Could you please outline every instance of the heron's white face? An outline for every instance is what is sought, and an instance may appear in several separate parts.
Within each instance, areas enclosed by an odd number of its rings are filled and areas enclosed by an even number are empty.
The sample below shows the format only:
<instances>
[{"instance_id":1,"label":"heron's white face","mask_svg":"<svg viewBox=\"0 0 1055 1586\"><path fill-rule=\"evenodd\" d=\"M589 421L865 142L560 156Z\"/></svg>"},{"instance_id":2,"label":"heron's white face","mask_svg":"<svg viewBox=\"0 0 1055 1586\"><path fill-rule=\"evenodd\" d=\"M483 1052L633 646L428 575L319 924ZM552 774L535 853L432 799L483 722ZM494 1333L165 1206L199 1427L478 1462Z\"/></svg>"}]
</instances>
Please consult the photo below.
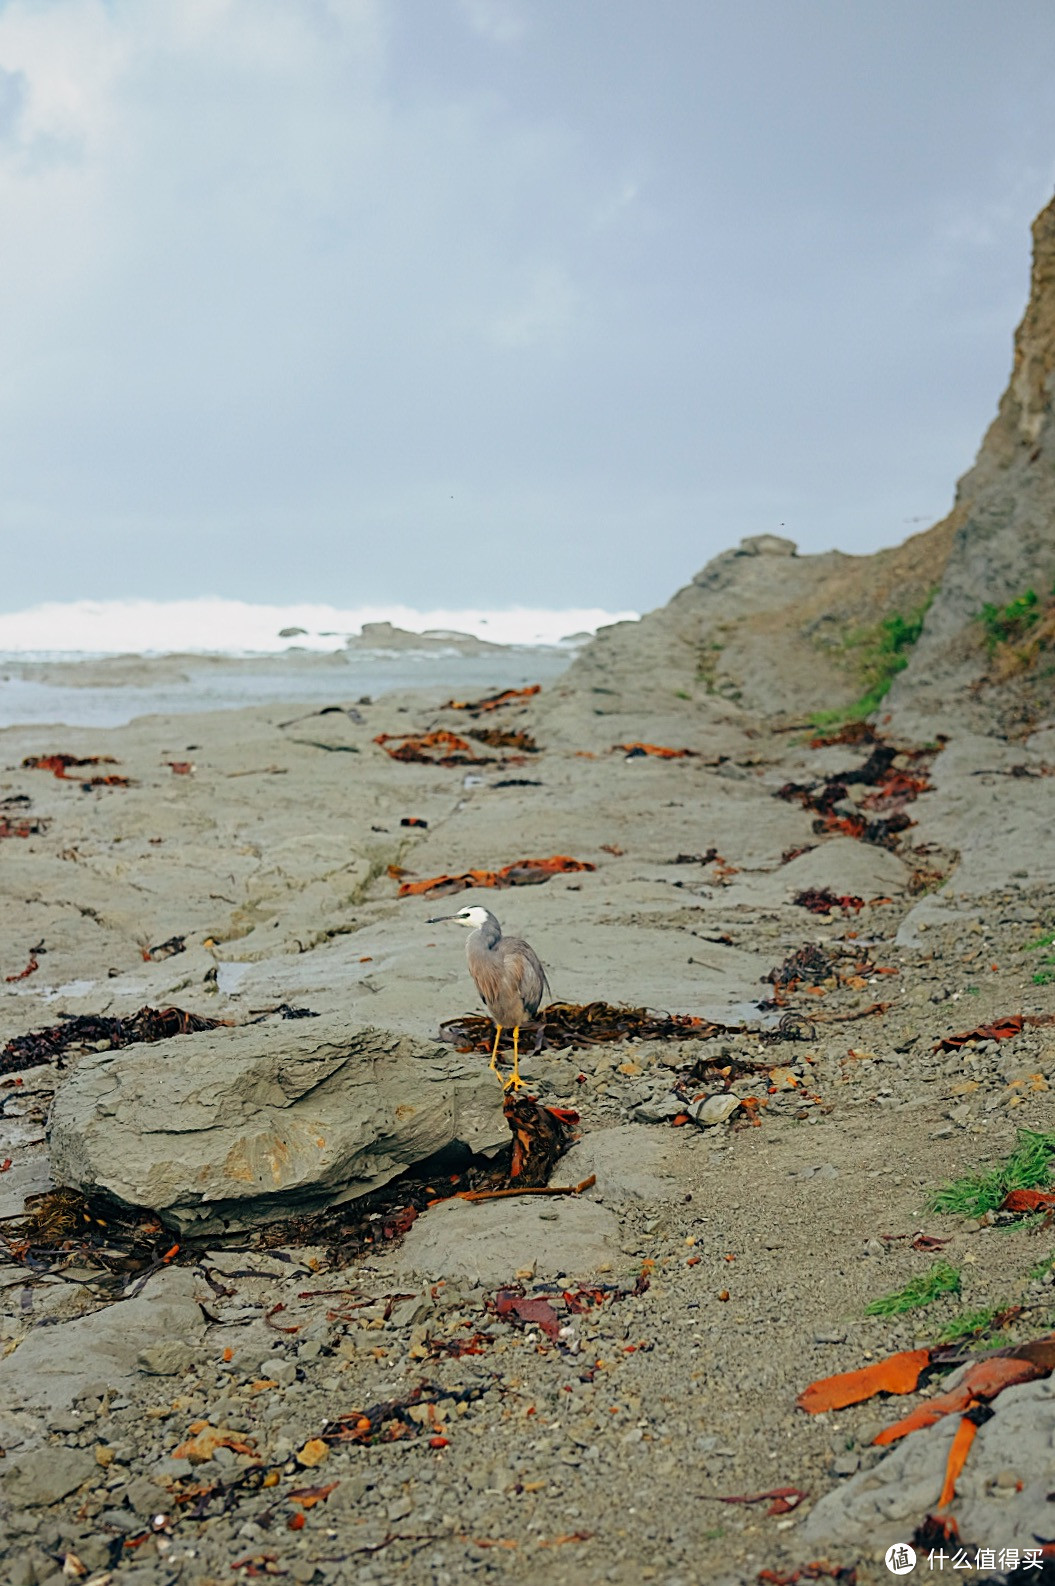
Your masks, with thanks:
<instances>
[{"instance_id":1,"label":"heron's white face","mask_svg":"<svg viewBox=\"0 0 1055 1586\"><path fill-rule=\"evenodd\" d=\"M471 906L463 909L452 917L456 922L468 929L475 929L483 925L487 918L487 912L484 908L477 906Z\"/></svg>"}]
</instances>

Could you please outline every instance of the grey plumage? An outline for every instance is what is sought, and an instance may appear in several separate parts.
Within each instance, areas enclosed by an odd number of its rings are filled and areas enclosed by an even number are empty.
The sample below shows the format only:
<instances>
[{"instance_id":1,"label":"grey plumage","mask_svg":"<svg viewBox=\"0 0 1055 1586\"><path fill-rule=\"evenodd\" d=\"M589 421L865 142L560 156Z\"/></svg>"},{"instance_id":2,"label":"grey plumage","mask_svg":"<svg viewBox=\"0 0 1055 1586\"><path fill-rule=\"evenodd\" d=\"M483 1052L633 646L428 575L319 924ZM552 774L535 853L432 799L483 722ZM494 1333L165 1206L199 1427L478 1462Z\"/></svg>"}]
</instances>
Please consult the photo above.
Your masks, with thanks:
<instances>
[{"instance_id":1,"label":"grey plumage","mask_svg":"<svg viewBox=\"0 0 1055 1586\"><path fill-rule=\"evenodd\" d=\"M503 936L498 920L488 910L485 922L471 932L466 943L466 957L470 973L483 1001L495 1023L505 1028L514 1028L531 1023L537 1013L548 985L544 969L534 949L521 938Z\"/></svg>"},{"instance_id":2,"label":"grey plumage","mask_svg":"<svg viewBox=\"0 0 1055 1586\"><path fill-rule=\"evenodd\" d=\"M432 918L429 922L452 921L470 929L466 945L466 957L470 975L497 1030L491 1066L497 1068L497 1051L502 1030L512 1028L514 1037L514 1066L512 1083L519 1085L518 1064L518 1037L520 1028L532 1025L549 987L545 971L535 950L523 938L504 936L498 920L489 910L476 906L462 909L456 915Z\"/></svg>"}]
</instances>

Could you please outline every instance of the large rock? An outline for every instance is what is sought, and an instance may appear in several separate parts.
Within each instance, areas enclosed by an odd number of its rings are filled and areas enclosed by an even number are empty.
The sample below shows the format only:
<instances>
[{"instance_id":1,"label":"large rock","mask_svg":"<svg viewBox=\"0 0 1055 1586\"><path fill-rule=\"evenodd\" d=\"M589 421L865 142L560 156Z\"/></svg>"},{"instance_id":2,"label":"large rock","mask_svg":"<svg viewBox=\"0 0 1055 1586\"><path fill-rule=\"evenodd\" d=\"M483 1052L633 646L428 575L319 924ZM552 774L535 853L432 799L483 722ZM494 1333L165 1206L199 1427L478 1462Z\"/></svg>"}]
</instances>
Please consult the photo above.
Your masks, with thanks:
<instances>
[{"instance_id":1,"label":"large rock","mask_svg":"<svg viewBox=\"0 0 1055 1586\"><path fill-rule=\"evenodd\" d=\"M954 507L946 523L953 533L951 551L908 669L897 679L889 697L899 723L918 732L941 723L942 710L952 703L960 715L968 711L981 726L1000 709L1000 690L969 693L986 671L988 660L978 615L986 602L1002 605L1033 589L1043 602L1055 577L1055 423L1053 419L1053 386L1055 382L1055 199L1034 220L1031 292L1026 312L1015 333L1013 363L1009 383L971 469L958 482ZM1038 679L1042 696L1047 696L1043 678Z\"/></svg>"},{"instance_id":2,"label":"large rock","mask_svg":"<svg viewBox=\"0 0 1055 1586\"><path fill-rule=\"evenodd\" d=\"M798 556L793 542L769 535L753 537L714 558L663 607L639 619L603 628L538 704L534 715L543 741L595 748L627 736L696 747L711 755L731 752L722 729L748 712L801 719L816 710L849 707L871 684L861 665L882 632L879 623L896 613L906 617L922 604L941 574L954 530L947 522L866 558L835 552Z\"/></svg>"},{"instance_id":3,"label":"large rock","mask_svg":"<svg viewBox=\"0 0 1055 1586\"><path fill-rule=\"evenodd\" d=\"M490 1152L509 1139L501 1111L501 1092L484 1062L375 1028L347 1029L342 1018L331 1017L217 1030L152 1045L101 1053L81 1060L58 1088L49 1128L55 1182L106 1194L127 1205L149 1207L180 1231L213 1232L340 1203L375 1190L410 1166L458 1143L474 1152Z\"/></svg>"},{"instance_id":4,"label":"large rock","mask_svg":"<svg viewBox=\"0 0 1055 1586\"><path fill-rule=\"evenodd\" d=\"M996 1550L1037 1548L1055 1538L1054 1506L1048 1497L1055 1479L1052 1439L1055 1434L1055 1385L1050 1379L1006 1388L994 1405L995 1415L981 1426L956 1487L955 1513L960 1537L972 1554L978 1546ZM907 1541L926 1514L934 1512L941 1493L951 1441L960 1421L952 1415L903 1439L872 1469L863 1471L820 1499L801 1528L800 1538L811 1549L859 1548L864 1538L878 1557L893 1543Z\"/></svg>"}]
</instances>

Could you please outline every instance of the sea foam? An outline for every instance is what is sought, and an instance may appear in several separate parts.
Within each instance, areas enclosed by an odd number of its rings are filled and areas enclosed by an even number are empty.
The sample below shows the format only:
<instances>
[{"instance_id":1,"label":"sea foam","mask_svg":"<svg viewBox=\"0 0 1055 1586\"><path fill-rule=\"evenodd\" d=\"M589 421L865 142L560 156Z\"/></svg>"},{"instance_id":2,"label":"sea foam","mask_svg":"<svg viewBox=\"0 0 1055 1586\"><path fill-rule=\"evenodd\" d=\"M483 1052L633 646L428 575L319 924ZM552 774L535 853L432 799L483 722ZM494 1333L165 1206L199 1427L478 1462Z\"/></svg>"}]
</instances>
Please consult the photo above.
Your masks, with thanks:
<instances>
[{"instance_id":1,"label":"sea foam","mask_svg":"<svg viewBox=\"0 0 1055 1586\"><path fill-rule=\"evenodd\" d=\"M339 650L348 638L359 634L364 624L382 622L413 632L453 631L504 645L555 645L609 623L637 616L632 612L611 612L598 608L553 609L520 607L504 610L439 608L427 611L396 604L343 608L322 604L265 605L214 597L180 600L88 600L44 603L18 612L0 614L0 654L26 658L83 655L198 653L236 656L280 653L292 647L322 652Z\"/></svg>"}]
</instances>

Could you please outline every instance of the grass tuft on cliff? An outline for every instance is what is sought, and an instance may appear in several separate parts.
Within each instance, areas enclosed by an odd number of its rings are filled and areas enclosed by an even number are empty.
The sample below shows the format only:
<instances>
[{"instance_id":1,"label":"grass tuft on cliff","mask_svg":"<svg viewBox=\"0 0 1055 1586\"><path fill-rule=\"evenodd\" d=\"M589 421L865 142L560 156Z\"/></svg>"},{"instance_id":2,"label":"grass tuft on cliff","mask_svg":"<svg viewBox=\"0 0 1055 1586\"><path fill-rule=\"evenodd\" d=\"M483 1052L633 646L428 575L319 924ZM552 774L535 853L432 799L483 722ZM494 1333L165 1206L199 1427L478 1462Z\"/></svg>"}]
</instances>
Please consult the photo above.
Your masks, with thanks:
<instances>
[{"instance_id":1,"label":"grass tuft on cliff","mask_svg":"<svg viewBox=\"0 0 1055 1586\"><path fill-rule=\"evenodd\" d=\"M864 719L874 712L888 692L898 674L908 666L911 650L920 637L926 615L936 593L936 585L908 614L892 613L873 625L850 634L845 641L845 648L861 680L863 694L853 705L840 710L815 713L812 719L815 727L827 727L851 720Z\"/></svg>"}]
</instances>

